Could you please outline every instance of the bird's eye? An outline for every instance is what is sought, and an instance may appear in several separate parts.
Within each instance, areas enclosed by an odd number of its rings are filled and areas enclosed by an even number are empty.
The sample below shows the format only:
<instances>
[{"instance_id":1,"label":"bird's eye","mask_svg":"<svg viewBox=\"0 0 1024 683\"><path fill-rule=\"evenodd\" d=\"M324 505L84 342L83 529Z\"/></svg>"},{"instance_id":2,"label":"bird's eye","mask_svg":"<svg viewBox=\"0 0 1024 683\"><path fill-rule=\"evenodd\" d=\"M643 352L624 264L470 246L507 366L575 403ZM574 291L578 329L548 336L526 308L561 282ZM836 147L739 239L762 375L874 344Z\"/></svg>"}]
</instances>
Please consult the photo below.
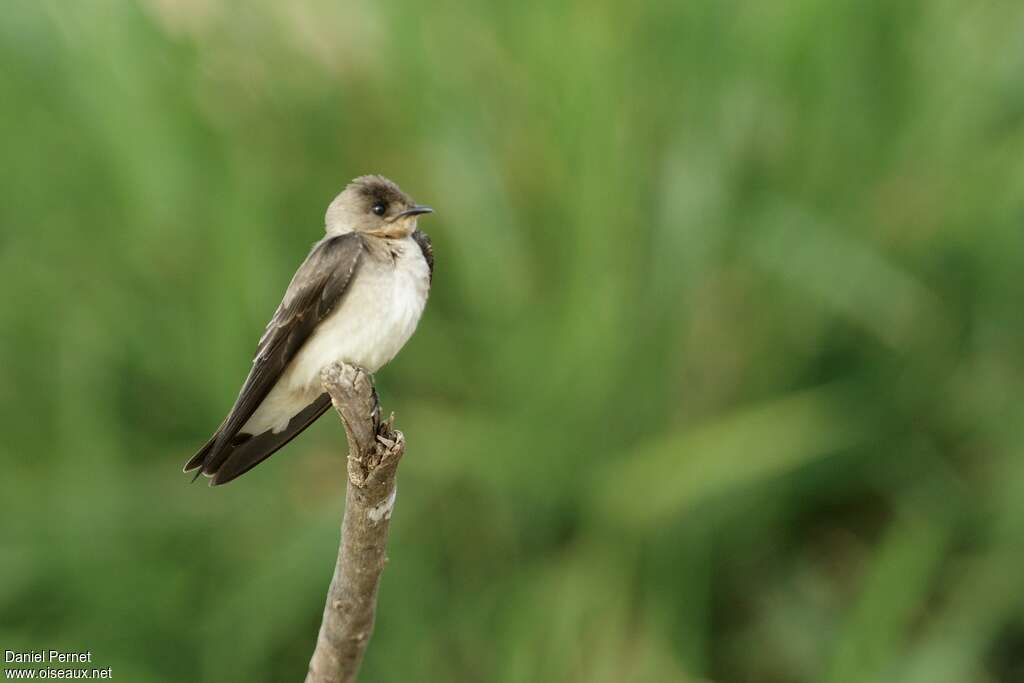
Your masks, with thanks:
<instances>
[{"instance_id":1,"label":"bird's eye","mask_svg":"<svg viewBox=\"0 0 1024 683\"><path fill-rule=\"evenodd\" d=\"M379 202L372 206L372 212L378 216L383 216L386 211L386 204Z\"/></svg>"}]
</instances>

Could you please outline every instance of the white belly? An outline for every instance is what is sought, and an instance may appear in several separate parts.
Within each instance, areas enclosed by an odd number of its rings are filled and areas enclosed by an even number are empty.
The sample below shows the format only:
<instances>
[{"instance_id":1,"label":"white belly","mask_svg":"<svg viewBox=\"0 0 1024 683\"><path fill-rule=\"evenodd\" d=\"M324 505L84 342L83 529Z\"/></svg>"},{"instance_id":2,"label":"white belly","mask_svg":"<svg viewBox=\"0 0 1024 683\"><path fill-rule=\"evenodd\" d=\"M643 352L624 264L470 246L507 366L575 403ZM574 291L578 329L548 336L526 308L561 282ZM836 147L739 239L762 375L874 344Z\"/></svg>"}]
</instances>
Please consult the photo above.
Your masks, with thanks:
<instances>
[{"instance_id":1,"label":"white belly","mask_svg":"<svg viewBox=\"0 0 1024 683\"><path fill-rule=\"evenodd\" d=\"M378 261L367 254L340 304L316 329L287 367L278 382L241 431L257 435L269 429L278 432L286 428L289 420L321 394L320 372L326 366L339 361L375 372L394 357L412 335L423 311L429 290L429 270L418 244L410 238L396 241L401 251L394 263Z\"/></svg>"}]
</instances>

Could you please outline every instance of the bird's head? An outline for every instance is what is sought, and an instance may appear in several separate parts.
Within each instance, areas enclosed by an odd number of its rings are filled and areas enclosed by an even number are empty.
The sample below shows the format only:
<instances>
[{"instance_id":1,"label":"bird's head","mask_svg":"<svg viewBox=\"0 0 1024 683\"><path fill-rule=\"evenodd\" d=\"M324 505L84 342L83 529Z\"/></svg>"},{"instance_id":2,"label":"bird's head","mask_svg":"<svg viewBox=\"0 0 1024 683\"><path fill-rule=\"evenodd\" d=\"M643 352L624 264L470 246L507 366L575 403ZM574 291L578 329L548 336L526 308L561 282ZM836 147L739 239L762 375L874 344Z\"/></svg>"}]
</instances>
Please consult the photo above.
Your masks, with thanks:
<instances>
[{"instance_id":1,"label":"bird's head","mask_svg":"<svg viewBox=\"0 0 1024 683\"><path fill-rule=\"evenodd\" d=\"M354 179L330 204L326 213L326 231L328 236L354 232L385 238L401 238L409 235L416 229L418 215L432 212L431 208L417 204L392 181L380 175L366 175Z\"/></svg>"}]
</instances>

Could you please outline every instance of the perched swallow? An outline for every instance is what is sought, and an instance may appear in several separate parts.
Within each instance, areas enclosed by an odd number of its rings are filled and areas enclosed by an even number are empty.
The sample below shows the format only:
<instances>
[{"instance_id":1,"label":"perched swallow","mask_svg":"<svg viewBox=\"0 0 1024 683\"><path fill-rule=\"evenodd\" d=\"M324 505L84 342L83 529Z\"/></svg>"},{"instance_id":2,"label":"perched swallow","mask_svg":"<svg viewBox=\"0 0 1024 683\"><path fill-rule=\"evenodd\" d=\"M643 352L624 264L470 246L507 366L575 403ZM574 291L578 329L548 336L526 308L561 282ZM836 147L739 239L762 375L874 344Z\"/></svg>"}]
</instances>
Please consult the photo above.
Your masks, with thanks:
<instances>
[{"instance_id":1,"label":"perched swallow","mask_svg":"<svg viewBox=\"0 0 1024 683\"><path fill-rule=\"evenodd\" d=\"M393 182L377 174L356 178L333 200L326 212L326 236L315 244L293 278L282 301L259 342L252 367L228 416L209 440L187 463L183 469L211 477L211 485L225 484L256 466L300 433L326 411L332 402L320 383L321 368L340 361L373 373L393 358L413 334L425 306L431 283L434 259L429 238L417 228L417 217L433 210L417 204Z\"/></svg>"}]
</instances>

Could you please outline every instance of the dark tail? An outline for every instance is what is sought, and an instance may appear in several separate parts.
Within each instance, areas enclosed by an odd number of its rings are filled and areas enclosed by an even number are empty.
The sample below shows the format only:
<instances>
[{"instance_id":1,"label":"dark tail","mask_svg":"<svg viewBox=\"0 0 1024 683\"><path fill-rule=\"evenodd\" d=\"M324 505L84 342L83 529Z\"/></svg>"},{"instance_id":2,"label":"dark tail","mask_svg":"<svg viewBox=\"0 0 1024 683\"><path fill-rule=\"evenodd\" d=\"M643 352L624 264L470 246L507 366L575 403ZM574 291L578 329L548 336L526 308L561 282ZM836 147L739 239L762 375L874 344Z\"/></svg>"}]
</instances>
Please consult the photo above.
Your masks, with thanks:
<instances>
[{"instance_id":1,"label":"dark tail","mask_svg":"<svg viewBox=\"0 0 1024 683\"><path fill-rule=\"evenodd\" d=\"M185 473L197 469L193 482L201 473L211 477L210 486L225 484L250 470L289 442L322 415L331 404L330 396L326 392L290 420L286 428L278 433L268 431L256 436L240 433L219 448L215 448L219 431L187 462L184 468Z\"/></svg>"}]
</instances>

